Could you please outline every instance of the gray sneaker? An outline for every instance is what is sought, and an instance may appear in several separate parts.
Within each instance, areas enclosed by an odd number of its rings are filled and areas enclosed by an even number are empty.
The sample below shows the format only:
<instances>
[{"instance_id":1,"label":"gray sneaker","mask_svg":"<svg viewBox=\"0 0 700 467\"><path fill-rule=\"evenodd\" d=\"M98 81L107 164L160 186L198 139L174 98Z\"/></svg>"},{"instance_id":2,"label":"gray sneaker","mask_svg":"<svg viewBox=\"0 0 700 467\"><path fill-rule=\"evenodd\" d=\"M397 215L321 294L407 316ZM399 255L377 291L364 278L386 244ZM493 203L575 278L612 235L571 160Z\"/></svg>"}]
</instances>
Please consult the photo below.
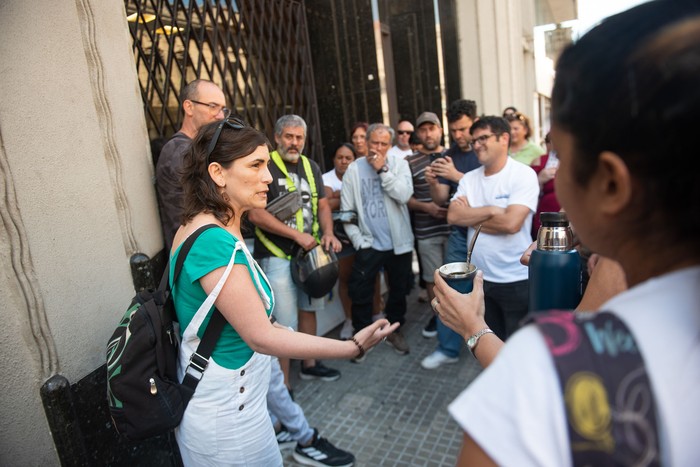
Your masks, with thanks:
<instances>
[{"instance_id":1,"label":"gray sneaker","mask_svg":"<svg viewBox=\"0 0 700 467\"><path fill-rule=\"evenodd\" d=\"M402 355L408 354L410 350L408 345L402 333L398 330L386 337L386 343L393 347L396 352Z\"/></svg>"}]
</instances>

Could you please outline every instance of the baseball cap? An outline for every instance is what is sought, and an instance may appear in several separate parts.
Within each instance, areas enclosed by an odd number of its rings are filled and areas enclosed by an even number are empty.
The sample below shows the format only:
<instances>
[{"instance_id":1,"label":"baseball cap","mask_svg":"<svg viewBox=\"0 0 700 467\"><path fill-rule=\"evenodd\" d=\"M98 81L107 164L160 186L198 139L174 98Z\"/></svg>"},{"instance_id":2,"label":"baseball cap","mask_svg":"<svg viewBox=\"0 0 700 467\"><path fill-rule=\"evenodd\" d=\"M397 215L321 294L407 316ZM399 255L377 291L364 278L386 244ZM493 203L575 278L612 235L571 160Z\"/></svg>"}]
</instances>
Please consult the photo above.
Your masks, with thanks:
<instances>
[{"instance_id":1,"label":"baseball cap","mask_svg":"<svg viewBox=\"0 0 700 467\"><path fill-rule=\"evenodd\" d=\"M419 116L416 122L416 127L420 127L423 123L432 123L438 126L442 126L440 120L436 114L431 112L422 112Z\"/></svg>"}]
</instances>

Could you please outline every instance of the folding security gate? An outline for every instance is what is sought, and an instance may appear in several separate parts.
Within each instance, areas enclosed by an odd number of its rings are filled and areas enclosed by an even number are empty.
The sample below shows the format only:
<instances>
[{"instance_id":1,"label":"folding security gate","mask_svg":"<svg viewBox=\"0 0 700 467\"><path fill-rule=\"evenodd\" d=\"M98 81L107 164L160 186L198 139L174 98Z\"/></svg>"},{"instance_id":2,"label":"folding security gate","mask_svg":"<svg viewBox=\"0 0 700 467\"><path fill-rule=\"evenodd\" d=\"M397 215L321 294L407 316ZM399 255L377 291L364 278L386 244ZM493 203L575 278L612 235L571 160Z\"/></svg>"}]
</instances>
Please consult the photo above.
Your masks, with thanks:
<instances>
[{"instance_id":1,"label":"folding security gate","mask_svg":"<svg viewBox=\"0 0 700 467\"><path fill-rule=\"evenodd\" d=\"M168 137L179 129L181 121L179 94L186 83L198 78L213 80L222 88L230 108L252 125L265 132L272 141L275 120L283 114L295 113L303 117L308 126L306 154L320 162L322 158L320 131L306 19L303 2L288 0L125 0L126 11L150 138Z\"/></svg>"}]
</instances>

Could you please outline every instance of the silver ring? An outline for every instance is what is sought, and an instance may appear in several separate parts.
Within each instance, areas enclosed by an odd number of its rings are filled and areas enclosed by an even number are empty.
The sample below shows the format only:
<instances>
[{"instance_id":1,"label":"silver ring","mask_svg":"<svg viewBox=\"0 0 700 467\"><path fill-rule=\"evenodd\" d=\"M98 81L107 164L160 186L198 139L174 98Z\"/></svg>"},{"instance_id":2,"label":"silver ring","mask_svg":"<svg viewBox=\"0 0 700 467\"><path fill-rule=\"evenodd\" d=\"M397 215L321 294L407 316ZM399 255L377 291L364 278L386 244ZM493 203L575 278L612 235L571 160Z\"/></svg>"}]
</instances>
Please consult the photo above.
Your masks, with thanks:
<instances>
[{"instance_id":1,"label":"silver ring","mask_svg":"<svg viewBox=\"0 0 700 467\"><path fill-rule=\"evenodd\" d=\"M436 296L431 302L431 306L433 310L437 312L436 308L439 303L440 303L438 298Z\"/></svg>"}]
</instances>

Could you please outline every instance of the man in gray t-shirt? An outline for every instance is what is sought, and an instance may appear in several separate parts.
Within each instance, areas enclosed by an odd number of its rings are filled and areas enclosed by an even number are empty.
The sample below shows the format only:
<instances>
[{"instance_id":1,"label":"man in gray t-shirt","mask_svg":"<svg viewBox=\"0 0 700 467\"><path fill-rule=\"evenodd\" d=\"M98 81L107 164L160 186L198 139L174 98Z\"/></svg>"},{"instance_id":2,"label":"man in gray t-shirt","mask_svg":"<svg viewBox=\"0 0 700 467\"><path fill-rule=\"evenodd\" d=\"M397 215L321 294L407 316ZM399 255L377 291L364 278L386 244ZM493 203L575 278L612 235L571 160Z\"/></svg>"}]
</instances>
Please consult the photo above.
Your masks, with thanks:
<instances>
[{"instance_id":1,"label":"man in gray t-shirt","mask_svg":"<svg viewBox=\"0 0 700 467\"><path fill-rule=\"evenodd\" d=\"M341 193L341 209L358 212L358 225L346 224L345 229L356 251L354 264L349 283L350 297L352 301L352 311L353 327L358 330L372 323L372 303L377 274L383 266L388 275L389 295L386 307L387 318L391 323L398 322L404 325L406 309L406 299L411 272L412 253L414 240L411 229L407 203L413 192L410 169L402 156L388 155L394 130L384 124L372 124L367 131L369 150L368 156L359 158L349 166L343 178ZM400 329L387 337L387 341L399 354L408 354L409 348Z\"/></svg>"}]
</instances>

